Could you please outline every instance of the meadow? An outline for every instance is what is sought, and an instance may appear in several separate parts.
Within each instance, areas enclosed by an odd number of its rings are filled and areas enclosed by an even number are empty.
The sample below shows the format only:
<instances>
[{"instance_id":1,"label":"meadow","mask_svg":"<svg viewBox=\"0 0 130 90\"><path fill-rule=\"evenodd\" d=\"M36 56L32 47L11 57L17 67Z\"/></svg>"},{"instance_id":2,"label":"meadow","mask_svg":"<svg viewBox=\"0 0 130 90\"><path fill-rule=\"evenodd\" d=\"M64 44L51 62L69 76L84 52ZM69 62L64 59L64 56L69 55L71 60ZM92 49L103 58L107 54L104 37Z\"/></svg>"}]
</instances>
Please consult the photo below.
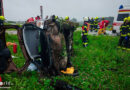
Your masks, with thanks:
<instances>
[{"instance_id":1,"label":"meadow","mask_svg":"<svg viewBox=\"0 0 130 90\"><path fill-rule=\"evenodd\" d=\"M16 72L8 74L3 74L2 77L3 81L9 81L13 84L10 89L13 90L54 90L54 89L50 84L50 83L53 77L54 82L57 80L61 80L65 81L71 85L75 86L82 89L83 90L93 90L97 89L104 90L130 90L130 51L126 51L121 49L117 49L118 42L119 38L118 36L105 36L101 35L99 36L95 36L89 35L88 38L89 39L88 43L88 47L84 48L82 45L81 35L81 31L75 31L74 34L73 41L74 39L73 46L74 50L73 54L74 54L72 58L71 59L72 62L74 67L78 70L79 74L79 75L74 77L72 76L64 76L64 75L52 77L45 77L41 79L42 83L39 83L39 74L35 71L31 72L25 71L27 72L22 73L22 75L18 75ZM17 54L13 54L12 49L13 51L12 47L9 47L12 53L12 55L16 57L12 60L17 64L17 67L21 67L24 63L25 60L19 46L18 40L16 35L10 35L6 34L7 41L14 42L18 44L18 50Z\"/></svg>"}]
</instances>

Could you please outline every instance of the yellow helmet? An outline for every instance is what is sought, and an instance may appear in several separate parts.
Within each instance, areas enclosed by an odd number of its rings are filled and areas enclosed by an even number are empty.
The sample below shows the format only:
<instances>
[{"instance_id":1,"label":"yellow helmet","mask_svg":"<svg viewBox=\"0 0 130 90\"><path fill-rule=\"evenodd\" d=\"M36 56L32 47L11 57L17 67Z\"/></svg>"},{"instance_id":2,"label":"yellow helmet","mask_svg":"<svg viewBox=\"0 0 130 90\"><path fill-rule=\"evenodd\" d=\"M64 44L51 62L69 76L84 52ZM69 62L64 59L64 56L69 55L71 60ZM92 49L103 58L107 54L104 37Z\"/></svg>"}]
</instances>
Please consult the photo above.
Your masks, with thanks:
<instances>
[{"instance_id":1,"label":"yellow helmet","mask_svg":"<svg viewBox=\"0 0 130 90\"><path fill-rule=\"evenodd\" d=\"M66 15L65 20L69 20L69 16L67 16Z\"/></svg>"},{"instance_id":2,"label":"yellow helmet","mask_svg":"<svg viewBox=\"0 0 130 90\"><path fill-rule=\"evenodd\" d=\"M127 19L129 18L124 18L124 23Z\"/></svg>"},{"instance_id":3,"label":"yellow helmet","mask_svg":"<svg viewBox=\"0 0 130 90\"><path fill-rule=\"evenodd\" d=\"M98 17L95 17L95 19L98 19Z\"/></svg>"},{"instance_id":4,"label":"yellow helmet","mask_svg":"<svg viewBox=\"0 0 130 90\"><path fill-rule=\"evenodd\" d=\"M55 19L58 19L58 16L55 16Z\"/></svg>"},{"instance_id":5,"label":"yellow helmet","mask_svg":"<svg viewBox=\"0 0 130 90\"><path fill-rule=\"evenodd\" d=\"M130 17L129 15L128 20L130 23Z\"/></svg>"},{"instance_id":6,"label":"yellow helmet","mask_svg":"<svg viewBox=\"0 0 130 90\"><path fill-rule=\"evenodd\" d=\"M0 16L0 20L5 20L4 16Z\"/></svg>"}]
</instances>

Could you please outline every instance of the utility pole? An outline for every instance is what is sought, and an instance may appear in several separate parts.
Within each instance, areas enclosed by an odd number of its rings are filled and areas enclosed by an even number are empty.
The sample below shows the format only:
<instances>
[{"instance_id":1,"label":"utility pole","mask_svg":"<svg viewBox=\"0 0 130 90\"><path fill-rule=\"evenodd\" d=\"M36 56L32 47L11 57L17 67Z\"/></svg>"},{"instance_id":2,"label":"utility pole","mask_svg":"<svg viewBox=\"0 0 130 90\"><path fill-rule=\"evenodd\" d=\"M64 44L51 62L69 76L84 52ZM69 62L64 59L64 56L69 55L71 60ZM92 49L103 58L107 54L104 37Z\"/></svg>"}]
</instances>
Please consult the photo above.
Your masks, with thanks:
<instances>
[{"instance_id":1,"label":"utility pole","mask_svg":"<svg viewBox=\"0 0 130 90\"><path fill-rule=\"evenodd\" d=\"M40 6L40 9L41 19L43 19L43 6Z\"/></svg>"}]
</instances>

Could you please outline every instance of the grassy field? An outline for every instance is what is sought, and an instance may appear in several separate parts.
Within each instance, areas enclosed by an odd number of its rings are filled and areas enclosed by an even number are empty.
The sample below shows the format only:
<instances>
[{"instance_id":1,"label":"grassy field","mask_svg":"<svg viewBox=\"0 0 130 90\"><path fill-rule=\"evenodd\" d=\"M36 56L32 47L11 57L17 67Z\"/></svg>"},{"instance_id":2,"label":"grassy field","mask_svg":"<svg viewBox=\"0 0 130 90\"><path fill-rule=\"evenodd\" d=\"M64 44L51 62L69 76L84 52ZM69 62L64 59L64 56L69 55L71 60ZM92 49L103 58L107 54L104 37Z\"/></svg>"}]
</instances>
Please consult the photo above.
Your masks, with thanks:
<instances>
[{"instance_id":1,"label":"grassy field","mask_svg":"<svg viewBox=\"0 0 130 90\"><path fill-rule=\"evenodd\" d=\"M78 70L79 74L79 76L74 77L70 76L66 76L62 75L63 76L51 77L55 80L53 81L59 80L63 80L70 84L74 86L76 86L84 90L91 90L95 89L108 90L130 90L129 85L130 87L130 76L129 72L130 68L130 52L115 48L117 47L119 37L105 36L88 36L89 40L89 44L87 48L84 48L82 45L81 37L81 33L82 32L78 31L74 33L74 55L72 58L72 62L74 67ZM51 79L48 77L46 77L42 79L43 83L39 83L38 80L39 74L38 76L37 72L33 71L34 72L25 72L21 75L15 74L17 73L6 74L2 75L3 82L4 81L9 81L15 85L10 86L12 90L20 89L25 90L23 89L32 90L30 89L39 90L53 90L53 88L54 87L50 86ZM18 54L12 54L18 58L13 59L19 68L21 66L24 64L24 60L25 61L20 48L19 45L18 46ZM18 43L17 36L13 35L6 35L7 37L7 41L15 42L18 44ZM13 50L11 49L13 48L9 47L11 51Z\"/></svg>"}]
</instances>

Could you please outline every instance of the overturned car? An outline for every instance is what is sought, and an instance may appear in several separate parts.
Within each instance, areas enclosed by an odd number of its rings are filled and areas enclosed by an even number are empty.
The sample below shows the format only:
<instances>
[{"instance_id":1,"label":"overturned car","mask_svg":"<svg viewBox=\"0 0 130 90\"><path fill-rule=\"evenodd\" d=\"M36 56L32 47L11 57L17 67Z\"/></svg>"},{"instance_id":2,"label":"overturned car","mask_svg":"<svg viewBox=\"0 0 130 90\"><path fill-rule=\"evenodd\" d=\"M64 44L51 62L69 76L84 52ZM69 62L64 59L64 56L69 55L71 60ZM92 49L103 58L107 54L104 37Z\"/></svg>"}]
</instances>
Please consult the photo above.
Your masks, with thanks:
<instances>
[{"instance_id":1,"label":"overturned car","mask_svg":"<svg viewBox=\"0 0 130 90\"><path fill-rule=\"evenodd\" d=\"M0 28L0 73L6 73L16 71L19 73L21 73L26 70L30 64L34 64L37 68L40 73L44 75L44 74L51 75L59 75L63 74L70 75L77 75L78 73L74 68L71 63L70 58L72 56L73 44L73 33L75 26L75 24L71 22L65 21L62 24L57 21L53 18L51 19L46 19L48 20L44 21L44 25L43 29L39 28L37 25L30 23L25 23L21 28L16 25L1 25ZM11 54L9 50L6 45L5 34L6 29L10 29L8 28L13 28L17 30L17 33L20 46L26 61L24 65L20 68L17 68L11 56ZM62 54L67 54L65 55Z\"/></svg>"}]
</instances>

